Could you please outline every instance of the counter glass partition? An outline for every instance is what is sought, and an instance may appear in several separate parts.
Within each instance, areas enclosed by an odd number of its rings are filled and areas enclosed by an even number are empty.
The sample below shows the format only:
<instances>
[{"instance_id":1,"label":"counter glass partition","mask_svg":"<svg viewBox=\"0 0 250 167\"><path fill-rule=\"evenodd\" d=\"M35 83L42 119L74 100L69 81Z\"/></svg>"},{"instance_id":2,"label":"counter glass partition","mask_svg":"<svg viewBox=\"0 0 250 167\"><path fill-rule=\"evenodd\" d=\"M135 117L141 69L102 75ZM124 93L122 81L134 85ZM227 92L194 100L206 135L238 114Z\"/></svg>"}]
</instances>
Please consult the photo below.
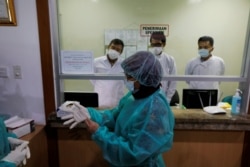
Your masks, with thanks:
<instances>
[{"instance_id":1,"label":"counter glass partition","mask_svg":"<svg viewBox=\"0 0 250 167\"><path fill-rule=\"evenodd\" d=\"M183 1L161 0L154 1L146 0L74 0L69 1L65 0L54 0L50 2L51 24L53 42L56 85L57 103L61 102L61 97L63 91L93 91L93 87L88 79L123 79L122 75L117 76L96 74L68 74L62 73L60 54L62 50L77 51L91 51L94 57L99 57L105 55L108 43L114 38L119 38L124 41L125 47L122 56L126 58L135 52L141 50L149 50L149 35L153 30L162 29L167 38L166 45L163 50L175 58L178 72L176 76L163 76L167 80L178 80L177 89L182 97L182 89L188 88L185 81L196 80L212 81L216 80L221 82L220 87L223 96L232 95L237 87L244 90L243 99L244 112L247 111L249 96L249 60L250 54L249 47L249 12L250 0L212 0L208 1L202 0L187 0ZM197 39L205 34L214 37L214 49L213 54L219 56L224 60L226 68L225 75L221 77L213 76L185 76L185 68L188 61L198 55L198 50Z\"/></svg>"}]
</instances>

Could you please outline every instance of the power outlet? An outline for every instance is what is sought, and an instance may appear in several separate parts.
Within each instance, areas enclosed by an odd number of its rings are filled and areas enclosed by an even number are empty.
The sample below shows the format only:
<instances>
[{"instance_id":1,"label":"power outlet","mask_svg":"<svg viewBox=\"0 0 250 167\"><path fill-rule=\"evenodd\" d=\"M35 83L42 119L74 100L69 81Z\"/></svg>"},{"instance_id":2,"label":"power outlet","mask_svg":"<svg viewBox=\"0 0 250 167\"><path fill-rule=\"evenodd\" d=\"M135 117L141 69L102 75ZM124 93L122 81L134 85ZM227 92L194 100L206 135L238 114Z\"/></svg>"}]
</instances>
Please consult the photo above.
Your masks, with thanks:
<instances>
[{"instance_id":1,"label":"power outlet","mask_svg":"<svg viewBox=\"0 0 250 167\"><path fill-rule=\"evenodd\" d=\"M8 78L9 77L8 72L8 67L4 66L0 66L0 78Z\"/></svg>"},{"instance_id":2,"label":"power outlet","mask_svg":"<svg viewBox=\"0 0 250 167\"><path fill-rule=\"evenodd\" d=\"M17 79L22 79L22 75L21 66L15 65L17 66L13 66L13 70L14 78Z\"/></svg>"}]
</instances>

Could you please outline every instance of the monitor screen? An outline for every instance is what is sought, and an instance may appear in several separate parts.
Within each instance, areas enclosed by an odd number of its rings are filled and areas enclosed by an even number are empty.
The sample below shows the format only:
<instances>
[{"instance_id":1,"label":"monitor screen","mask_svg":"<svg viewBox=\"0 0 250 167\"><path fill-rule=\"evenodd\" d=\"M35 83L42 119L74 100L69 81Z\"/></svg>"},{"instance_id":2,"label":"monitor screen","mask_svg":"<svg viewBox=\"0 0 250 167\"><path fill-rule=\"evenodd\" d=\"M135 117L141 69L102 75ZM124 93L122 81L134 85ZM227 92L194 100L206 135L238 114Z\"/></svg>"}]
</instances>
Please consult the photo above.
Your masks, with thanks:
<instances>
[{"instance_id":1,"label":"monitor screen","mask_svg":"<svg viewBox=\"0 0 250 167\"><path fill-rule=\"evenodd\" d=\"M217 105L218 99L218 90L216 89L183 89L182 104L187 108L201 108L201 109L207 106L213 106Z\"/></svg>"},{"instance_id":2,"label":"monitor screen","mask_svg":"<svg viewBox=\"0 0 250 167\"><path fill-rule=\"evenodd\" d=\"M64 101L76 101L80 102L80 104L86 107L98 107L98 94L94 92L77 92L67 91L69 92L64 92Z\"/></svg>"}]
</instances>

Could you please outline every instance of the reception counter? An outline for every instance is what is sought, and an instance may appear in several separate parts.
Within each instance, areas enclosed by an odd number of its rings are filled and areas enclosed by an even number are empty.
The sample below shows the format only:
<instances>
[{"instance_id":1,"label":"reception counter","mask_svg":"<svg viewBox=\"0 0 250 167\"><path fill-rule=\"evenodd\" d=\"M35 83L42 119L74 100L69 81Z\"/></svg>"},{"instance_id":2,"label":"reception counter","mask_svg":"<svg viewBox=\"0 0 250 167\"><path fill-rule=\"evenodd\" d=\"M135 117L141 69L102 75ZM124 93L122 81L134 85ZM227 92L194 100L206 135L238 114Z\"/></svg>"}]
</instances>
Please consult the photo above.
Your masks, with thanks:
<instances>
[{"instance_id":1,"label":"reception counter","mask_svg":"<svg viewBox=\"0 0 250 167\"><path fill-rule=\"evenodd\" d=\"M228 110L226 114L211 114L207 113L200 109L182 109L172 108L175 118L175 130L213 130L234 131L232 130L241 131L246 131L250 130L250 115L231 115L230 110L229 112ZM65 126L61 123L64 123L60 120L61 119L56 117L56 113L51 113L50 117L48 118L50 127L57 128L65 128ZM77 128L84 128L85 126L84 124L80 124Z\"/></svg>"},{"instance_id":2,"label":"reception counter","mask_svg":"<svg viewBox=\"0 0 250 167\"><path fill-rule=\"evenodd\" d=\"M231 115L230 110L229 112L228 110L226 114L209 114L200 109L190 109L182 110L173 108L173 110L175 117L176 124L175 125L175 129L184 130L192 130L190 129L197 130L220 130L227 131L238 130L250 130L250 115Z\"/></svg>"},{"instance_id":3,"label":"reception counter","mask_svg":"<svg viewBox=\"0 0 250 167\"><path fill-rule=\"evenodd\" d=\"M48 154L47 143L46 134L44 128L46 126L42 125L35 125L35 130L32 132L26 135L21 137L22 141L23 140L29 141L29 146L31 154L31 155L30 159L27 159L27 165L26 163L25 167L49 167L48 160Z\"/></svg>"},{"instance_id":4,"label":"reception counter","mask_svg":"<svg viewBox=\"0 0 250 167\"><path fill-rule=\"evenodd\" d=\"M174 143L172 149L168 152L163 154L164 159L168 167L174 166L183 167L191 166L194 167L201 167L199 166L208 167L219 167L223 166L230 167L236 167L245 166L249 161L246 162L245 157L245 150L244 148L246 143L245 138L246 134L250 131L250 115L240 115L236 116L232 115L228 112L222 115L211 115L199 109L190 109L184 110L173 108L173 111L175 116L175 120ZM56 113L51 113L48 119L48 125L50 129L53 129L56 134L58 150L58 161L60 167L73 166L78 167L104 167L109 165L107 163L102 157L101 149L91 140L91 136L86 130L84 124L80 124L77 128L70 130L62 124L62 121L56 117Z\"/></svg>"}]
</instances>

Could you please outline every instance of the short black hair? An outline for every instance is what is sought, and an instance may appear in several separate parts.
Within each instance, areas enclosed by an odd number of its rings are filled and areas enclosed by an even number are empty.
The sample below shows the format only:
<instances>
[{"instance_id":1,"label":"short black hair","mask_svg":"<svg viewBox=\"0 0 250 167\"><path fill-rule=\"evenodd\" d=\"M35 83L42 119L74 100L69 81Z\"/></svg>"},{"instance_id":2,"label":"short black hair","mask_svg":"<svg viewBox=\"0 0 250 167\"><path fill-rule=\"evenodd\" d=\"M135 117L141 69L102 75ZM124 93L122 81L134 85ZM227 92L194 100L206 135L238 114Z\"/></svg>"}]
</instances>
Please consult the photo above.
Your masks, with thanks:
<instances>
[{"instance_id":1,"label":"short black hair","mask_svg":"<svg viewBox=\"0 0 250 167\"><path fill-rule=\"evenodd\" d=\"M112 43L113 44L116 45L121 45L122 46L122 50L123 52L124 45L123 41L119 39L116 38L112 40L111 41L109 44L110 47Z\"/></svg>"},{"instance_id":2,"label":"short black hair","mask_svg":"<svg viewBox=\"0 0 250 167\"><path fill-rule=\"evenodd\" d=\"M201 42L209 41L210 45L213 46L214 44L214 39L212 37L208 36L203 36L198 39L198 44Z\"/></svg>"},{"instance_id":3,"label":"short black hair","mask_svg":"<svg viewBox=\"0 0 250 167\"><path fill-rule=\"evenodd\" d=\"M150 39L150 43L152 39L161 40L161 41L164 45L166 42L166 36L165 36L163 31L154 31L151 35Z\"/></svg>"}]
</instances>

